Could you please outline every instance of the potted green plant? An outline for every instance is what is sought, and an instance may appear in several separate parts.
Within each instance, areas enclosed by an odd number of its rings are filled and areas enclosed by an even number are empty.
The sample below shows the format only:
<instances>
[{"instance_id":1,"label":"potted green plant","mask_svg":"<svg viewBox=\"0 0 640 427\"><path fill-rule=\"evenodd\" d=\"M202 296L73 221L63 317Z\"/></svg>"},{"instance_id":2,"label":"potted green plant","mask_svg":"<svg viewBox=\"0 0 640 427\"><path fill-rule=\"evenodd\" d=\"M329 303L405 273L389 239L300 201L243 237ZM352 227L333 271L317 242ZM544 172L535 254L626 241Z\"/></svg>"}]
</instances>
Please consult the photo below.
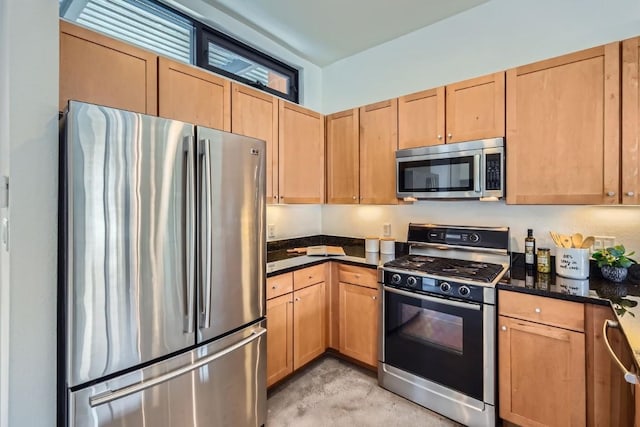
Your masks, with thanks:
<instances>
[{"instance_id":1,"label":"potted green plant","mask_svg":"<svg viewBox=\"0 0 640 427\"><path fill-rule=\"evenodd\" d=\"M635 254L632 250L632 252L625 254L626 250L623 245L618 245L602 249L597 251L592 254L592 258L597 262L598 267L600 267L603 277L614 282L621 282L627 277L627 270L631 265L637 262L629 257Z\"/></svg>"}]
</instances>

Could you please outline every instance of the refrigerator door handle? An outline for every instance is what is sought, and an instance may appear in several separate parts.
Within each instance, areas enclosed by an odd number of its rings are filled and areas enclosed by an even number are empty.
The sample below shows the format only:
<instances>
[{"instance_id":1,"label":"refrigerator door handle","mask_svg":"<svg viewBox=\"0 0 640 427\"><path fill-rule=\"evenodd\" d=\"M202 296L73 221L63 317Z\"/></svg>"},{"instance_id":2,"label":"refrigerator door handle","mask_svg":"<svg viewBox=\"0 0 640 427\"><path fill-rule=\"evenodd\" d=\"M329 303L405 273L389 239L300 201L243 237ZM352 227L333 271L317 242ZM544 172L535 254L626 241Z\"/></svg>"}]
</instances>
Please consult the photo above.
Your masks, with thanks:
<instances>
[{"instance_id":1,"label":"refrigerator door handle","mask_svg":"<svg viewBox=\"0 0 640 427\"><path fill-rule=\"evenodd\" d=\"M212 197L211 193L212 189L211 180L211 141L208 139L200 140L199 154L201 161L201 199L200 214L201 216L200 223L204 230L200 234L200 242L201 268L202 270L200 283L202 300L202 307L200 315L199 326L202 328L211 328L211 302L212 280L212 253L213 249L212 234Z\"/></svg>"},{"instance_id":2,"label":"refrigerator door handle","mask_svg":"<svg viewBox=\"0 0 640 427\"><path fill-rule=\"evenodd\" d=\"M194 314L195 308L194 304L195 280L195 259L194 255L196 234L195 229L195 178L194 163L193 136L184 137L183 146L184 158L186 163L185 192L186 242L184 265L186 273L186 279L185 302L186 310L185 323L183 329L185 333L194 333Z\"/></svg>"},{"instance_id":3,"label":"refrigerator door handle","mask_svg":"<svg viewBox=\"0 0 640 427\"><path fill-rule=\"evenodd\" d=\"M247 345L266 333L267 329L259 327L252 331L249 336L234 344L218 352L203 358L189 365L177 369L149 380L138 383L119 389L98 394L89 398L89 403L91 407L95 407L112 402L130 395L140 392L157 385L171 380L175 378L197 369L214 361Z\"/></svg>"}]
</instances>

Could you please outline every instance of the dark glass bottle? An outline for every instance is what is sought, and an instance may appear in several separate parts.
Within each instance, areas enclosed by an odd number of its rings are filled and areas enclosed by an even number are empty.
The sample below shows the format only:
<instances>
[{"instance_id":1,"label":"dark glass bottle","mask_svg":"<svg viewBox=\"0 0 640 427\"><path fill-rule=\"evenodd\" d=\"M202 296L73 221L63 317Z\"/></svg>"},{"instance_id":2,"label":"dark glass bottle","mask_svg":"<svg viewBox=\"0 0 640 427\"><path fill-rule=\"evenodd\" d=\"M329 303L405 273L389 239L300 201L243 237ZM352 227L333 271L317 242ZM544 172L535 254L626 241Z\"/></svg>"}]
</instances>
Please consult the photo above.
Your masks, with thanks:
<instances>
[{"instance_id":1,"label":"dark glass bottle","mask_svg":"<svg viewBox=\"0 0 640 427\"><path fill-rule=\"evenodd\" d=\"M529 267L533 267L535 263L535 239L533 236L533 230L528 228L527 232L527 236L525 239L525 265Z\"/></svg>"}]
</instances>

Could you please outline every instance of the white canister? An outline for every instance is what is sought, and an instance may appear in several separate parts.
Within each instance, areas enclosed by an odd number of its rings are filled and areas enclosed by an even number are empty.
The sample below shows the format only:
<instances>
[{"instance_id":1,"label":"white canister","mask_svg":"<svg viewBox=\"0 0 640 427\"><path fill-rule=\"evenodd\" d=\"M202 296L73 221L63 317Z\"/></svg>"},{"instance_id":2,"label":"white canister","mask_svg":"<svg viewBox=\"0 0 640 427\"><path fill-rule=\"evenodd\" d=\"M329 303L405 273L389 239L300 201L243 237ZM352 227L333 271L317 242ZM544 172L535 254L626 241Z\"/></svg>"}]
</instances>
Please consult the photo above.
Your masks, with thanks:
<instances>
[{"instance_id":1,"label":"white canister","mask_svg":"<svg viewBox=\"0 0 640 427\"><path fill-rule=\"evenodd\" d=\"M575 279L587 279L589 276L589 252L588 248L557 248L556 253L555 265L556 267L556 274L566 278Z\"/></svg>"},{"instance_id":2,"label":"white canister","mask_svg":"<svg viewBox=\"0 0 640 427\"><path fill-rule=\"evenodd\" d=\"M382 238L380 241L380 250L381 254L394 255L395 253L395 239L391 238Z\"/></svg>"},{"instance_id":3,"label":"white canister","mask_svg":"<svg viewBox=\"0 0 640 427\"><path fill-rule=\"evenodd\" d=\"M378 253L379 251L379 239L376 237L367 237L365 240L365 252L373 252Z\"/></svg>"}]
</instances>

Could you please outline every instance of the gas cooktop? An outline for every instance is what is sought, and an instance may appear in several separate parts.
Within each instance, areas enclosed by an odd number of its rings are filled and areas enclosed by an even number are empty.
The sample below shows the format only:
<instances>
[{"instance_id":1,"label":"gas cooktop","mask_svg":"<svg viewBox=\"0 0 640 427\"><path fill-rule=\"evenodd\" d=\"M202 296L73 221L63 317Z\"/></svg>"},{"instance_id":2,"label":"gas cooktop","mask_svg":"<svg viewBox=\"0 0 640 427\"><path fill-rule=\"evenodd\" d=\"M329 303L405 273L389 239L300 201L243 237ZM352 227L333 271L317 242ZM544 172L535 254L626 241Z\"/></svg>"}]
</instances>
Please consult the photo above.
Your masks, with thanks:
<instances>
[{"instance_id":1,"label":"gas cooktop","mask_svg":"<svg viewBox=\"0 0 640 427\"><path fill-rule=\"evenodd\" d=\"M502 273L505 268L503 265L469 260L455 259L421 255L408 255L393 260L384 264L384 267L408 270L444 277L458 278L463 279L487 283L491 283Z\"/></svg>"}]
</instances>

